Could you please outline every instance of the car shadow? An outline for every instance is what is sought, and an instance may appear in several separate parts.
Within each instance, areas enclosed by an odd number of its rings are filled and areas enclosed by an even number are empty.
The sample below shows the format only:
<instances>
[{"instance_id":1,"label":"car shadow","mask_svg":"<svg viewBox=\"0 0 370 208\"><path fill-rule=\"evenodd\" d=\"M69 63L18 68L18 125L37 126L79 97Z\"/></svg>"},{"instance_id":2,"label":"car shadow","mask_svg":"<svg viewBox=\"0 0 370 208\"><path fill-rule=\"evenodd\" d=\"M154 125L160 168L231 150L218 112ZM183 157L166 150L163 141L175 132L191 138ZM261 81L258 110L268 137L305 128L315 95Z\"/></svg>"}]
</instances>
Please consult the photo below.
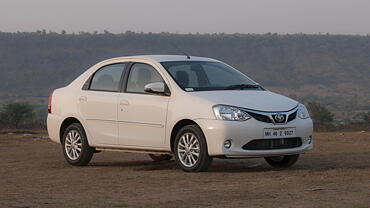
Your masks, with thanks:
<instances>
[{"instance_id":1,"label":"car shadow","mask_svg":"<svg viewBox=\"0 0 370 208\"><path fill-rule=\"evenodd\" d=\"M342 164L334 162L328 163L309 163L305 162L299 163L290 168L275 168L271 167L266 163L262 160L251 161L245 160L231 161L229 160L215 159L213 163L207 172L222 173L230 173L253 172L260 172L283 171L298 171L302 170L317 171L323 171L339 169L370 169L370 165L365 164L361 165L354 165ZM129 167L136 171L150 171L181 170L177 165L174 160L155 162L157 161L145 160L140 160L138 161L100 162L94 162L88 165L94 167Z\"/></svg>"},{"instance_id":2,"label":"car shadow","mask_svg":"<svg viewBox=\"0 0 370 208\"><path fill-rule=\"evenodd\" d=\"M95 167L133 167L135 171L136 170L140 171L151 170L160 170L173 169L177 168L174 160L166 161L160 161L160 162L148 160L142 160L140 161L132 161L106 162L91 162L88 166Z\"/></svg>"}]
</instances>

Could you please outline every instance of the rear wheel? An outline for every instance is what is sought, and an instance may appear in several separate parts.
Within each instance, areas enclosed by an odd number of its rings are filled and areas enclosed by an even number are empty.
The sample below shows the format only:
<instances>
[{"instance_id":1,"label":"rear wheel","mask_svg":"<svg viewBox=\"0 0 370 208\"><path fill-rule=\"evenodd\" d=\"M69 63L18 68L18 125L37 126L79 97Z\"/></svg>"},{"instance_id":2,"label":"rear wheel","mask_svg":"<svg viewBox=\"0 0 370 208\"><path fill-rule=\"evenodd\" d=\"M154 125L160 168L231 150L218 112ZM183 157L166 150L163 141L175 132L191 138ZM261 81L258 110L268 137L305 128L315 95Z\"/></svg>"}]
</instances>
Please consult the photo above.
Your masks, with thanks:
<instances>
[{"instance_id":1,"label":"rear wheel","mask_svg":"<svg viewBox=\"0 0 370 208\"><path fill-rule=\"evenodd\" d=\"M189 125L182 128L178 133L175 140L173 149L174 153L177 163L184 171L189 172L197 172L206 171L211 164L212 158L208 154L207 144L205 138L200 128L196 125Z\"/></svg>"},{"instance_id":2,"label":"rear wheel","mask_svg":"<svg viewBox=\"0 0 370 208\"><path fill-rule=\"evenodd\" d=\"M67 127L67 128L64 133L63 137L63 141L62 143L64 156L67 162L72 165L78 166L82 166L87 165L90 161L95 151L95 149L89 146L85 132L81 124L77 123L74 123Z\"/></svg>"},{"instance_id":3,"label":"rear wheel","mask_svg":"<svg viewBox=\"0 0 370 208\"><path fill-rule=\"evenodd\" d=\"M294 165L297 161L299 157L299 154L294 155L279 156L269 157L265 157L266 162L273 167L278 168L288 168Z\"/></svg>"},{"instance_id":4,"label":"rear wheel","mask_svg":"<svg viewBox=\"0 0 370 208\"><path fill-rule=\"evenodd\" d=\"M172 159L172 155L168 154L149 154L150 158L154 161L158 162L161 161L165 161L170 160Z\"/></svg>"}]
</instances>

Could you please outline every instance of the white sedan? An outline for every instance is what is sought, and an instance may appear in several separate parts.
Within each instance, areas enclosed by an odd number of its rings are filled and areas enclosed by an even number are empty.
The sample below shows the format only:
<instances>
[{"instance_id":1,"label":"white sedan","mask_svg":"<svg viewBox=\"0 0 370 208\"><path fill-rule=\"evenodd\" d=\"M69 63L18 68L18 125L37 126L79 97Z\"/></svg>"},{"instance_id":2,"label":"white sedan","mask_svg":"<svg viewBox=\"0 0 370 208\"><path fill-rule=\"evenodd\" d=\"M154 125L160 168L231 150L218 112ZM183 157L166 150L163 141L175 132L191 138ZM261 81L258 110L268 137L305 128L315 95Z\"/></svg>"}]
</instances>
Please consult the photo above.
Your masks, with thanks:
<instances>
[{"instance_id":1,"label":"white sedan","mask_svg":"<svg viewBox=\"0 0 370 208\"><path fill-rule=\"evenodd\" d=\"M95 153L103 150L147 153L154 161L169 160L174 156L178 164L183 170L195 172L208 170L213 158L240 158L263 157L271 166L280 168L293 166L300 154L312 148L312 121L305 106L287 97L270 92L248 77L232 67L220 61L208 58L168 55L151 55L149 56L119 57L103 61L91 67L66 87L55 90L49 98L47 125L51 140L62 144L65 159L72 165L87 165Z\"/></svg>"}]
</instances>

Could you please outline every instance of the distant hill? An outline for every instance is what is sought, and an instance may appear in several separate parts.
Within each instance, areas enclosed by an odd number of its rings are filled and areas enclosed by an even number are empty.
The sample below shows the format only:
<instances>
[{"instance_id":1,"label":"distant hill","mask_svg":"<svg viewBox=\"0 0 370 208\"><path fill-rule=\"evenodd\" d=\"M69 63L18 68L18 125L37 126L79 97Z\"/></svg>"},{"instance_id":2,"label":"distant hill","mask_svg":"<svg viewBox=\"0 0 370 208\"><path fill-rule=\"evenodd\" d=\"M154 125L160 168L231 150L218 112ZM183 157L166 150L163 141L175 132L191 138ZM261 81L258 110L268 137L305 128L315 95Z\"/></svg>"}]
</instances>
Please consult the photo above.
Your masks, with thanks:
<instances>
[{"instance_id":1,"label":"distant hill","mask_svg":"<svg viewBox=\"0 0 370 208\"><path fill-rule=\"evenodd\" d=\"M70 34L47 33L43 31L31 33L8 33L0 32L0 102L26 100L34 103L45 104L46 98L52 89L65 85L90 66L103 59L120 56L144 54L182 54L174 45L191 55L211 57L224 61L235 67L270 90L289 95L302 101L314 100L327 104L332 110L370 110L370 36L316 35L307 35L303 34L289 35L266 34L262 35L246 34L201 34L138 33L128 32L122 34L92 34L88 33Z\"/></svg>"}]
</instances>

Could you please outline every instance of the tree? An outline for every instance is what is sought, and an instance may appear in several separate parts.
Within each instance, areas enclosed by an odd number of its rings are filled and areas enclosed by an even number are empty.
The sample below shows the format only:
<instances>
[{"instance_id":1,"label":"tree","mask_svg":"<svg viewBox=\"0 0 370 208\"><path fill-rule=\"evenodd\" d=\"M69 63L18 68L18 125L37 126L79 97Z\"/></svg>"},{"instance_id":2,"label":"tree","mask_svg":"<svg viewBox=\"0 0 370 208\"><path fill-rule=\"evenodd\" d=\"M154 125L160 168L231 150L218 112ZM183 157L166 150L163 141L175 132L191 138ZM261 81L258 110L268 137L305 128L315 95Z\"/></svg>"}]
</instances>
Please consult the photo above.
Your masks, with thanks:
<instances>
[{"instance_id":1,"label":"tree","mask_svg":"<svg viewBox=\"0 0 370 208\"><path fill-rule=\"evenodd\" d=\"M365 123L369 123L370 125L370 112L366 112L368 113L362 115L362 118Z\"/></svg>"},{"instance_id":2,"label":"tree","mask_svg":"<svg viewBox=\"0 0 370 208\"><path fill-rule=\"evenodd\" d=\"M5 104L0 112L0 117L3 123L17 129L20 127L20 124L28 119L32 119L33 117L33 106L27 103L8 103L10 104Z\"/></svg>"},{"instance_id":3,"label":"tree","mask_svg":"<svg viewBox=\"0 0 370 208\"><path fill-rule=\"evenodd\" d=\"M332 122L334 117L332 113L323 105L319 103L315 102L308 102L307 106L308 108L315 125L315 129L326 129L332 126L331 122Z\"/></svg>"}]
</instances>

